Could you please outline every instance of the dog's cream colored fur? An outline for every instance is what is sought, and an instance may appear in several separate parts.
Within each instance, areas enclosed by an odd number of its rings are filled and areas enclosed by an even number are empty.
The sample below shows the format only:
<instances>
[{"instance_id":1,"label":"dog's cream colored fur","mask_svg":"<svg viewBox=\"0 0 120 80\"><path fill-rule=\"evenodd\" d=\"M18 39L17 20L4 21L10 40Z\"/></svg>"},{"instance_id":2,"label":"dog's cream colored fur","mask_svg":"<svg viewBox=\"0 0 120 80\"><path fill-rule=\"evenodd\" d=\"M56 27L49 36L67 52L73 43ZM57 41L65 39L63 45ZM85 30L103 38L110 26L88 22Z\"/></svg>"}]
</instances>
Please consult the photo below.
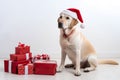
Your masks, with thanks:
<instances>
[{"instance_id":1,"label":"dog's cream colored fur","mask_svg":"<svg viewBox=\"0 0 120 80\"><path fill-rule=\"evenodd\" d=\"M60 38L61 54L61 63L58 70L60 73L63 70L65 62L66 55L68 55L69 59L71 60L73 65L75 66L75 70L74 74L77 76L79 76L81 74L80 69L80 62L83 62L87 60L90 65L91 66L84 69L86 71L90 71L95 70L98 65L98 62L96 52L92 45L91 44L80 31L78 21L70 16L65 14L60 14L60 17L58 19L58 23L62 23L63 25L60 29ZM104 64L104 61L103 62Z\"/></svg>"}]
</instances>

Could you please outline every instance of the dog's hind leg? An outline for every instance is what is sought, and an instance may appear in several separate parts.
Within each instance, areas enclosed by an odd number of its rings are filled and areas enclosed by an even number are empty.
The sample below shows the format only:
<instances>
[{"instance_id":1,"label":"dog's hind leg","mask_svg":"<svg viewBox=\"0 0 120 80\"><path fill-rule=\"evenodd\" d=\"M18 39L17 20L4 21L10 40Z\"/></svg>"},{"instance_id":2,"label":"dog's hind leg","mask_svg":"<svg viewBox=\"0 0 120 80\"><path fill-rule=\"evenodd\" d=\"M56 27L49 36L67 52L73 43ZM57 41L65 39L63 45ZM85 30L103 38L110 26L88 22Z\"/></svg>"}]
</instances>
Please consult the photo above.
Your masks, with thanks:
<instances>
[{"instance_id":1,"label":"dog's hind leg","mask_svg":"<svg viewBox=\"0 0 120 80\"><path fill-rule=\"evenodd\" d=\"M84 72L87 72L95 70L98 64L97 60L97 56L93 55L90 55L88 58L88 62L90 65L91 66L86 68L85 67Z\"/></svg>"}]
</instances>

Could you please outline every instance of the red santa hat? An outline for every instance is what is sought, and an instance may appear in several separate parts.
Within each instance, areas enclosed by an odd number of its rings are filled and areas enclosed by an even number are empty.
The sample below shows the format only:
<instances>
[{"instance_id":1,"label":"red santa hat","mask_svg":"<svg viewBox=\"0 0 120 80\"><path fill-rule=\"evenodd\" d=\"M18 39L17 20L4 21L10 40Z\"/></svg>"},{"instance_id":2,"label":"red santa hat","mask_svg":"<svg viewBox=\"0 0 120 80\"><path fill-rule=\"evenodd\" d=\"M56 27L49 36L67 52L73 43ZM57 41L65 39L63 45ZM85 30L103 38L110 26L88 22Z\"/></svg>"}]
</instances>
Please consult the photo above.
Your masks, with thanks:
<instances>
[{"instance_id":1,"label":"red santa hat","mask_svg":"<svg viewBox=\"0 0 120 80\"><path fill-rule=\"evenodd\" d=\"M64 10L60 13L66 14L76 19L80 22L81 22L81 26L79 27L84 28L83 21L81 14L79 10L74 8L70 8L66 10Z\"/></svg>"}]
</instances>

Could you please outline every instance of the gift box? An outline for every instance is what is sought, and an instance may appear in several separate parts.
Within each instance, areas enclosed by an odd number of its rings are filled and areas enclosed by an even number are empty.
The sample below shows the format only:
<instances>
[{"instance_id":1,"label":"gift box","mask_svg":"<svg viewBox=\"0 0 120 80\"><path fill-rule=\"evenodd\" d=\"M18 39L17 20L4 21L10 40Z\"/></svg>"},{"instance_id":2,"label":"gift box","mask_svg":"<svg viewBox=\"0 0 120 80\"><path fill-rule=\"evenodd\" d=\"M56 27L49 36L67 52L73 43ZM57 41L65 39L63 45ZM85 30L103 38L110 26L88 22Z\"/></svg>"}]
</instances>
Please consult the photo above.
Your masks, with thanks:
<instances>
[{"instance_id":1,"label":"gift box","mask_svg":"<svg viewBox=\"0 0 120 80\"><path fill-rule=\"evenodd\" d=\"M34 72L35 74L48 75L55 75L56 73L56 69L57 65L56 61L48 60L37 60L39 61L35 61L34 64Z\"/></svg>"},{"instance_id":2,"label":"gift box","mask_svg":"<svg viewBox=\"0 0 120 80\"><path fill-rule=\"evenodd\" d=\"M30 46L24 44L18 43L20 44L16 47L15 48L15 54L21 54L30 53Z\"/></svg>"},{"instance_id":3,"label":"gift box","mask_svg":"<svg viewBox=\"0 0 120 80\"><path fill-rule=\"evenodd\" d=\"M31 61L27 60L23 60L25 61L13 61L12 64L12 73L17 74L18 74L18 64L22 64L25 65L29 63Z\"/></svg>"},{"instance_id":4,"label":"gift box","mask_svg":"<svg viewBox=\"0 0 120 80\"><path fill-rule=\"evenodd\" d=\"M10 72L16 74L18 73L17 69L18 71L18 64L24 64L25 65L29 63L29 60L19 61L14 61L8 60L4 60L4 71L6 72Z\"/></svg>"},{"instance_id":5,"label":"gift box","mask_svg":"<svg viewBox=\"0 0 120 80\"><path fill-rule=\"evenodd\" d=\"M17 61L25 60L29 60L32 56L32 53L27 53L25 54L18 54L20 55L16 54L10 54L10 60Z\"/></svg>"},{"instance_id":6,"label":"gift box","mask_svg":"<svg viewBox=\"0 0 120 80\"><path fill-rule=\"evenodd\" d=\"M24 75L33 74L33 64L29 63L31 64L24 65L22 64L18 64L18 74L21 75L26 74Z\"/></svg>"},{"instance_id":7,"label":"gift box","mask_svg":"<svg viewBox=\"0 0 120 80\"><path fill-rule=\"evenodd\" d=\"M10 72L11 74L12 70L12 61L10 60L4 60L4 72Z\"/></svg>"}]
</instances>

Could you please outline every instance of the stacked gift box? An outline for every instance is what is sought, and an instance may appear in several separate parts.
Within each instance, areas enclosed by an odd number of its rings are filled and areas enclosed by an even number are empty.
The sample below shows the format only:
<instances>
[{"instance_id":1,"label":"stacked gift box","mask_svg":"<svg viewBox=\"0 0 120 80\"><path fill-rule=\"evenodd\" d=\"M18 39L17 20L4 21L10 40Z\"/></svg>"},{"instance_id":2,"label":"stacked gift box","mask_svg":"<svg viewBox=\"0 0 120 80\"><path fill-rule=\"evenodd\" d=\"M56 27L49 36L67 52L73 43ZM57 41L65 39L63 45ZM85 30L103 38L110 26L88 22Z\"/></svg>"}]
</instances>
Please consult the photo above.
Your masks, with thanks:
<instances>
[{"instance_id":1,"label":"stacked gift box","mask_svg":"<svg viewBox=\"0 0 120 80\"><path fill-rule=\"evenodd\" d=\"M15 52L14 54L10 54L10 60L4 60L4 70L5 72L9 72L15 74L23 75L24 74L35 74L50 75L55 75L56 72L57 62L53 60L50 60L50 56L46 54L38 55L37 55L33 57L32 58L32 53L30 51L30 46L23 44L19 43L17 47L15 47Z\"/></svg>"},{"instance_id":2,"label":"stacked gift box","mask_svg":"<svg viewBox=\"0 0 120 80\"><path fill-rule=\"evenodd\" d=\"M30 46L20 43L19 43L17 47L15 47L15 53L14 54L10 54L10 60L4 60L4 71L6 72L10 72L16 74L23 74L23 71L22 73L20 69L22 68L23 69L25 73L32 74L33 74L33 63L32 65L31 63L30 60L32 57L32 53L30 51ZM32 71L28 70L30 69L26 70L25 71L25 67L28 67L29 69L29 65L30 63L31 65L32 66L30 67ZM23 65L23 67L18 67L22 65Z\"/></svg>"}]
</instances>

